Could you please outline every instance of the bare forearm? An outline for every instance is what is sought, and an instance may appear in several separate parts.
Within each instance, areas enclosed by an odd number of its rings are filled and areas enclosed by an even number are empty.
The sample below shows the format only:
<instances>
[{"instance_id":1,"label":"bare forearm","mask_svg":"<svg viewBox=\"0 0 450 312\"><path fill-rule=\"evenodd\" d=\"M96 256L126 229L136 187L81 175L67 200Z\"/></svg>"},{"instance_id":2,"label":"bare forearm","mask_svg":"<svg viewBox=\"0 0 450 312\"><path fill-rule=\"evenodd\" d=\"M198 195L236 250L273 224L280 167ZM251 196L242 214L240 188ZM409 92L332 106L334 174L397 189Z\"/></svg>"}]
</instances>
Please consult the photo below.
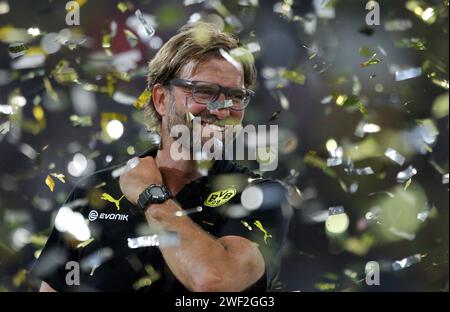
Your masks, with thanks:
<instances>
[{"instance_id":1,"label":"bare forearm","mask_svg":"<svg viewBox=\"0 0 450 312\"><path fill-rule=\"evenodd\" d=\"M166 262L177 278L188 288L192 290L207 290L208 286L220 279L221 272L227 269L229 264L227 251L223 245L216 239L207 233L197 225L189 218L185 216L180 217L175 215L176 211L182 211L174 201L168 201L162 206L153 205L147 211L146 215L150 226L156 222L162 224L166 230L174 231L178 234L180 241L179 245L172 247L161 247L161 251Z\"/></svg>"}]
</instances>

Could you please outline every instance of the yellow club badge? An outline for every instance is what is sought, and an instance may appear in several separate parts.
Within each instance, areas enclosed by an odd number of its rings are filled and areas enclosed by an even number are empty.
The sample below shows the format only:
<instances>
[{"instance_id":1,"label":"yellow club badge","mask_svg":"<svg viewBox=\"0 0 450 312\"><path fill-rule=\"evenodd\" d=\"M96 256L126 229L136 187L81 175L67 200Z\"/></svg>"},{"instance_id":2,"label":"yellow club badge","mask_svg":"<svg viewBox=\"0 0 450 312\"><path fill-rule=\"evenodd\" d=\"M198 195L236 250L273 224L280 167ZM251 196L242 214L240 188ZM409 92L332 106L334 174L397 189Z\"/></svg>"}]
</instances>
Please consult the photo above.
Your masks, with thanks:
<instances>
[{"instance_id":1,"label":"yellow club badge","mask_svg":"<svg viewBox=\"0 0 450 312\"><path fill-rule=\"evenodd\" d=\"M235 188L229 188L217 191L216 191L210 194L204 202L204 205L210 207L217 207L225 204L226 203L235 196L237 192Z\"/></svg>"}]
</instances>

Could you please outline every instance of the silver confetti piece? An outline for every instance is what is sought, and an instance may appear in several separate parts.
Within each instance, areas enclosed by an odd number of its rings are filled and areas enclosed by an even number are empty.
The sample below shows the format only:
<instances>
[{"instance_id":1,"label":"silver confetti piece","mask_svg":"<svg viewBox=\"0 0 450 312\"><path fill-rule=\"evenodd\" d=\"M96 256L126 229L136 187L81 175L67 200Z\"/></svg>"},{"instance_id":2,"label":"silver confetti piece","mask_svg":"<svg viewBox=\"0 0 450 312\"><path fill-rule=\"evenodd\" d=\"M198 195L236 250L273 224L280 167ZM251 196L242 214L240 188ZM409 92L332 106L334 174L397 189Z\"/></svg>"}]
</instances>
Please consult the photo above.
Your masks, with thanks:
<instances>
[{"instance_id":1,"label":"silver confetti piece","mask_svg":"<svg viewBox=\"0 0 450 312\"><path fill-rule=\"evenodd\" d=\"M398 173L397 178L396 178L398 183L404 183L410 179L415 175L417 174L417 170L412 166L410 165L407 169Z\"/></svg>"},{"instance_id":2,"label":"silver confetti piece","mask_svg":"<svg viewBox=\"0 0 450 312\"><path fill-rule=\"evenodd\" d=\"M445 174L444 174L442 178L442 184L449 184L449 173Z\"/></svg>"},{"instance_id":3,"label":"silver confetti piece","mask_svg":"<svg viewBox=\"0 0 450 312\"><path fill-rule=\"evenodd\" d=\"M129 248L133 249L145 247L168 247L175 246L179 244L179 237L177 233L173 232L167 232L162 234L154 235L150 235L133 238L127 238Z\"/></svg>"},{"instance_id":4,"label":"silver confetti piece","mask_svg":"<svg viewBox=\"0 0 450 312\"><path fill-rule=\"evenodd\" d=\"M398 228L392 227L389 230L389 231L397 236L398 236L407 240L412 241L415 239L416 235L414 234L405 232L397 229Z\"/></svg>"},{"instance_id":5,"label":"silver confetti piece","mask_svg":"<svg viewBox=\"0 0 450 312\"><path fill-rule=\"evenodd\" d=\"M335 207L330 207L329 210L329 216L341 214L345 212L343 206L337 206Z\"/></svg>"},{"instance_id":6,"label":"silver confetti piece","mask_svg":"<svg viewBox=\"0 0 450 312\"><path fill-rule=\"evenodd\" d=\"M127 161L126 165L125 165L114 170L113 170L111 174L113 178L117 178L121 176L123 174L131 170L136 167L139 163L140 162L139 157L135 157Z\"/></svg>"},{"instance_id":7,"label":"silver confetti piece","mask_svg":"<svg viewBox=\"0 0 450 312\"><path fill-rule=\"evenodd\" d=\"M395 272L396 271L402 270L420 262L421 262L422 256L419 254L415 254L415 255L405 258L401 260L396 261L393 263L392 264L392 268Z\"/></svg>"},{"instance_id":8,"label":"silver confetti piece","mask_svg":"<svg viewBox=\"0 0 450 312\"><path fill-rule=\"evenodd\" d=\"M208 110L214 110L219 109L228 108L233 106L233 101L229 99L222 101L215 101L211 103L208 104L207 107Z\"/></svg>"},{"instance_id":9,"label":"silver confetti piece","mask_svg":"<svg viewBox=\"0 0 450 312\"><path fill-rule=\"evenodd\" d=\"M403 165L405 161L405 157L392 148L388 148L385 152L385 156L392 160L401 166Z\"/></svg>"},{"instance_id":10,"label":"silver confetti piece","mask_svg":"<svg viewBox=\"0 0 450 312\"><path fill-rule=\"evenodd\" d=\"M400 70L395 72L395 77L396 81L401 81L410 79L414 78L419 77L422 75L422 70L419 66L418 68L412 68L404 70Z\"/></svg>"},{"instance_id":11,"label":"silver confetti piece","mask_svg":"<svg viewBox=\"0 0 450 312\"><path fill-rule=\"evenodd\" d=\"M178 217L189 215L195 213L201 212L204 209L200 206L198 206L198 207L175 212L175 216L179 216Z\"/></svg>"},{"instance_id":12,"label":"silver confetti piece","mask_svg":"<svg viewBox=\"0 0 450 312\"><path fill-rule=\"evenodd\" d=\"M155 34L155 30L145 19L141 11L139 9L135 11L135 14L136 16L144 27L146 32L147 33L149 37L151 37Z\"/></svg>"}]
</instances>

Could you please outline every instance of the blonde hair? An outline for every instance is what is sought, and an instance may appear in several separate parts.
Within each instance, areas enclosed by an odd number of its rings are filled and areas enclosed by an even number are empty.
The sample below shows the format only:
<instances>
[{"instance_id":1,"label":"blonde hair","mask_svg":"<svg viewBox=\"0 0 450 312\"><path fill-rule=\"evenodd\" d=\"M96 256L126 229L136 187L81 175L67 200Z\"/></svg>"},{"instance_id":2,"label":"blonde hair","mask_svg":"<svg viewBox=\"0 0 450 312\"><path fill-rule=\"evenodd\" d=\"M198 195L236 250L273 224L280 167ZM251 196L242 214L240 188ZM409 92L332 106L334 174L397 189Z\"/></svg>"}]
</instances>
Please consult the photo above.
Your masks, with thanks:
<instances>
[{"instance_id":1,"label":"blonde hair","mask_svg":"<svg viewBox=\"0 0 450 312\"><path fill-rule=\"evenodd\" d=\"M239 50L237 59L242 65L244 73L244 85L248 88L254 86L256 79L256 70L254 64L253 55L240 45L239 41L227 33L218 30L214 24L202 22L196 22L182 27L178 33L166 42L149 63L148 82L148 87L151 92L154 85L158 83L164 84L173 78L179 75L184 66L194 60L194 69L208 58L212 56L221 57L220 49L231 52ZM161 117L155 110L152 99L144 107L147 130L154 132L160 132Z\"/></svg>"}]
</instances>

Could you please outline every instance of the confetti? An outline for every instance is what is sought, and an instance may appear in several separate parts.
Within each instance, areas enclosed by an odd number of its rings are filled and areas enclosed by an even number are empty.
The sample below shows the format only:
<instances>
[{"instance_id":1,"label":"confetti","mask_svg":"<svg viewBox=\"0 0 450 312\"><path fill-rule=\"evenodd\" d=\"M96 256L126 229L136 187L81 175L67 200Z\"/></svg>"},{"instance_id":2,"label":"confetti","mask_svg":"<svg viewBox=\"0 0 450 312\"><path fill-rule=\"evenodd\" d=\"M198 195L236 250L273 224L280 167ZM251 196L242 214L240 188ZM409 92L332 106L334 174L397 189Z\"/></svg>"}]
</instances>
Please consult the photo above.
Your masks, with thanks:
<instances>
[{"instance_id":1,"label":"confetti","mask_svg":"<svg viewBox=\"0 0 450 312\"><path fill-rule=\"evenodd\" d=\"M60 83L73 82L78 82L78 73L73 68L69 66L69 62L65 60L61 60L55 68L52 73L52 74L56 81Z\"/></svg>"},{"instance_id":2,"label":"confetti","mask_svg":"<svg viewBox=\"0 0 450 312\"><path fill-rule=\"evenodd\" d=\"M377 53L373 54L371 58L368 60L360 64L361 67L364 68L368 67L372 65L376 65L382 62L382 59L377 58Z\"/></svg>"},{"instance_id":3,"label":"confetti","mask_svg":"<svg viewBox=\"0 0 450 312\"><path fill-rule=\"evenodd\" d=\"M275 121L278 117L282 111L283 110L278 110L274 112L273 112L269 120L268 119L269 123L271 121Z\"/></svg>"},{"instance_id":4,"label":"confetti","mask_svg":"<svg viewBox=\"0 0 450 312\"><path fill-rule=\"evenodd\" d=\"M49 175L48 174L45 180L45 183L52 192L53 192L55 187L55 183L51 176Z\"/></svg>"},{"instance_id":5,"label":"confetti","mask_svg":"<svg viewBox=\"0 0 450 312\"><path fill-rule=\"evenodd\" d=\"M359 123L357 127L354 132L355 136L362 138L366 136L364 135L367 134L377 133L381 131L381 127L378 125L373 123L369 123L363 120L364 121L359 122Z\"/></svg>"},{"instance_id":6,"label":"confetti","mask_svg":"<svg viewBox=\"0 0 450 312\"><path fill-rule=\"evenodd\" d=\"M27 47L24 43L20 42L16 43L11 43L8 48L8 51L11 58L16 58L23 55L27 52Z\"/></svg>"},{"instance_id":7,"label":"confetti","mask_svg":"<svg viewBox=\"0 0 450 312\"><path fill-rule=\"evenodd\" d=\"M128 3L127 3L123 1L119 1L117 5L118 10L122 13L125 13L128 9Z\"/></svg>"},{"instance_id":8,"label":"confetti","mask_svg":"<svg viewBox=\"0 0 450 312\"><path fill-rule=\"evenodd\" d=\"M147 105L150 103L151 97L151 91L147 89L145 89L134 103L133 105L136 109L141 110Z\"/></svg>"},{"instance_id":9,"label":"confetti","mask_svg":"<svg viewBox=\"0 0 450 312\"><path fill-rule=\"evenodd\" d=\"M215 110L219 109L228 108L233 106L233 102L231 99L227 99L223 101L215 101L211 103L207 104L207 109L210 110Z\"/></svg>"},{"instance_id":10,"label":"confetti","mask_svg":"<svg viewBox=\"0 0 450 312\"><path fill-rule=\"evenodd\" d=\"M185 216L196 213L200 212L204 209L200 206L195 208L189 209L187 209L175 212L175 216L182 217L180 216Z\"/></svg>"},{"instance_id":11,"label":"confetti","mask_svg":"<svg viewBox=\"0 0 450 312\"><path fill-rule=\"evenodd\" d=\"M415 175L417 174L417 169L410 165L408 168L403 171L399 172L396 178L396 179L398 183L405 183Z\"/></svg>"},{"instance_id":12,"label":"confetti","mask_svg":"<svg viewBox=\"0 0 450 312\"><path fill-rule=\"evenodd\" d=\"M406 160L404 156L399 153L395 150L391 148L388 148L384 153L386 157L387 157L401 166L403 166L403 165L405 161Z\"/></svg>"},{"instance_id":13,"label":"confetti","mask_svg":"<svg viewBox=\"0 0 450 312\"><path fill-rule=\"evenodd\" d=\"M391 227L389 230L389 231L397 236L398 236L405 239L409 241L413 241L415 239L416 235L412 233L408 233L400 230L394 227Z\"/></svg>"},{"instance_id":14,"label":"confetti","mask_svg":"<svg viewBox=\"0 0 450 312\"><path fill-rule=\"evenodd\" d=\"M113 178L117 178L121 176L123 174L131 170L136 167L139 163L140 162L139 157L135 157L127 161L126 165L123 166L113 170L111 174Z\"/></svg>"},{"instance_id":15,"label":"confetti","mask_svg":"<svg viewBox=\"0 0 450 312\"><path fill-rule=\"evenodd\" d=\"M154 282L160 279L161 278L161 274L156 271L153 267L153 266L149 264L144 266L144 268L147 274L146 276L142 277L139 279L134 283L133 284L133 289L138 290L144 287L149 286Z\"/></svg>"},{"instance_id":16,"label":"confetti","mask_svg":"<svg viewBox=\"0 0 450 312\"><path fill-rule=\"evenodd\" d=\"M415 254L415 255L396 261L392 263L392 267L393 271L397 271L402 270L409 267L413 265L421 262L421 259L424 257L420 254Z\"/></svg>"},{"instance_id":17,"label":"confetti","mask_svg":"<svg viewBox=\"0 0 450 312\"><path fill-rule=\"evenodd\" d=\"M370 167L366 167L362 168L357 168L352 171L357 175L371 175L375 173L373 169Z\"/></svg>"},{"instance_id":18,"label":"confetti","mask_svg":"<svg viewBox=\"0 0 450 312\"><path fill-rule=\"evenodd\" d=\"M241 221L241 224L245 227L250 231L252 231L253 230L251 226L245 221Z\"/></svg>"},{"instance_id":19,"label":"confetti","mask_svg":"<svg viewBox=\"0 0 450 312\"><path fill-rule=\"evenodd\" d=\"M82 270L86 272L90 272L91 277L92 276L97 268L101 266L104 263L113 258L114 254L114 252L111 248L107 247L106 247L94 252L87 256L83 258L80 264Z\"/></svg>"},{"instance_id":20,"label":"confetti","mask_svg":"<svg viewBox=\"0 0 450 312\"><path fill-rule=\"evenodd\" d=\"M398 40L395 42L395 46L398 48L411 48L419 51L423 51L427 50L426 44L424 40L419 38L404 38L400 40Z\"/></svg>"},{"instance_id":21,"label":"confetti","mask_svg":"<svg viewBox=\"0 0 450 312\"><path fill-rule=\"evenodd\" d=\"M128 247L132 249L147 247L171 247L179 245L180 241L179 235L174 232L166 232L161 234L148 236L144 236L133 238L127 238L128 243Z\"/></svg>"},{"instance_id":22,"label":"confetti","mask_svg":"<svg viewBox=\"0 0 450 312\"><path fill-rule=\"evenodd\" d=\"M144 17L141 11L139 9L135 11L135 15L143 26L148 36L149 37L150 37L154 36L155 32L155 30L148 22Z\"/></svg>"},{"instance_id":23,"label":"confetti","mask_svg":"<svg viewBox=\"0 0 450 312\"><path fill-rule=\"evenodd\" d=\"M306 76L299 70L283 70L281 74L281 77L287 80L296 84L302 85L304 84L306 80Z\"/></svg>"},{"instance_id":24,"label":"confetti","mask_svg":"<svg viewBox=\"0 0 450 312\"><path fill-rule=\"evenodd\" d=\"M86 247L87 246L95 240L94 238L91 238L87 240L80 243L76 246L77 249Z\"/></svg>"},{"instance_id":25,"label":"confetti","mask_svg":"<svg viewBox=\"0 0 450 312\"><path fill-rule=\"evenodd\" d=\"M384 28L385 30L390 32L399 31L405 31L412 28L413 26L413 24L411 20L407 19L394 19L392 20L386 21L384 24Z\"/></svg>"},{"instance_id":26,"label":"confetti","mask_svg":"<svg viewBox=\"0 0 450 312\"><path fill-rule=\"evenodd\" d=\"M125 29L124 32L124 33L129 44L131 48L133 48L137 46L138 42L138 38L134 33L129 30Z\"/></svg>"},{"instance_id":27,"label":"confetti","mask_svg":"<svg viewBox=\"0 0 450 312\"><path fill-rule=\"evenodd\" d=\"M418 67L420 68L412 68L395 72L395 80L397 81L401 81L416 78L422 76L422 68Z\"/></svg>"},{"instance_id":28,"label":"confetti","mask_svg":"<svg viewBox=\"0 0 450 312\"><path fill-rule=\"evenodd\" d=\"M90 116L85 116L71 115L70 118L71 123L72 121L72 126L77 127L88 127L92 126L92 117Z\"/></svg>"},{"instance_id":29,"label":"confetti","mask_svg":"<svg viewBox=\"0 0 450 312\"><path fill-rule=\"evenodd\" d=\"M449 184L449 173L447 173L443 175L442 178L442 184Z\"/></svg>"}]
</instances>

